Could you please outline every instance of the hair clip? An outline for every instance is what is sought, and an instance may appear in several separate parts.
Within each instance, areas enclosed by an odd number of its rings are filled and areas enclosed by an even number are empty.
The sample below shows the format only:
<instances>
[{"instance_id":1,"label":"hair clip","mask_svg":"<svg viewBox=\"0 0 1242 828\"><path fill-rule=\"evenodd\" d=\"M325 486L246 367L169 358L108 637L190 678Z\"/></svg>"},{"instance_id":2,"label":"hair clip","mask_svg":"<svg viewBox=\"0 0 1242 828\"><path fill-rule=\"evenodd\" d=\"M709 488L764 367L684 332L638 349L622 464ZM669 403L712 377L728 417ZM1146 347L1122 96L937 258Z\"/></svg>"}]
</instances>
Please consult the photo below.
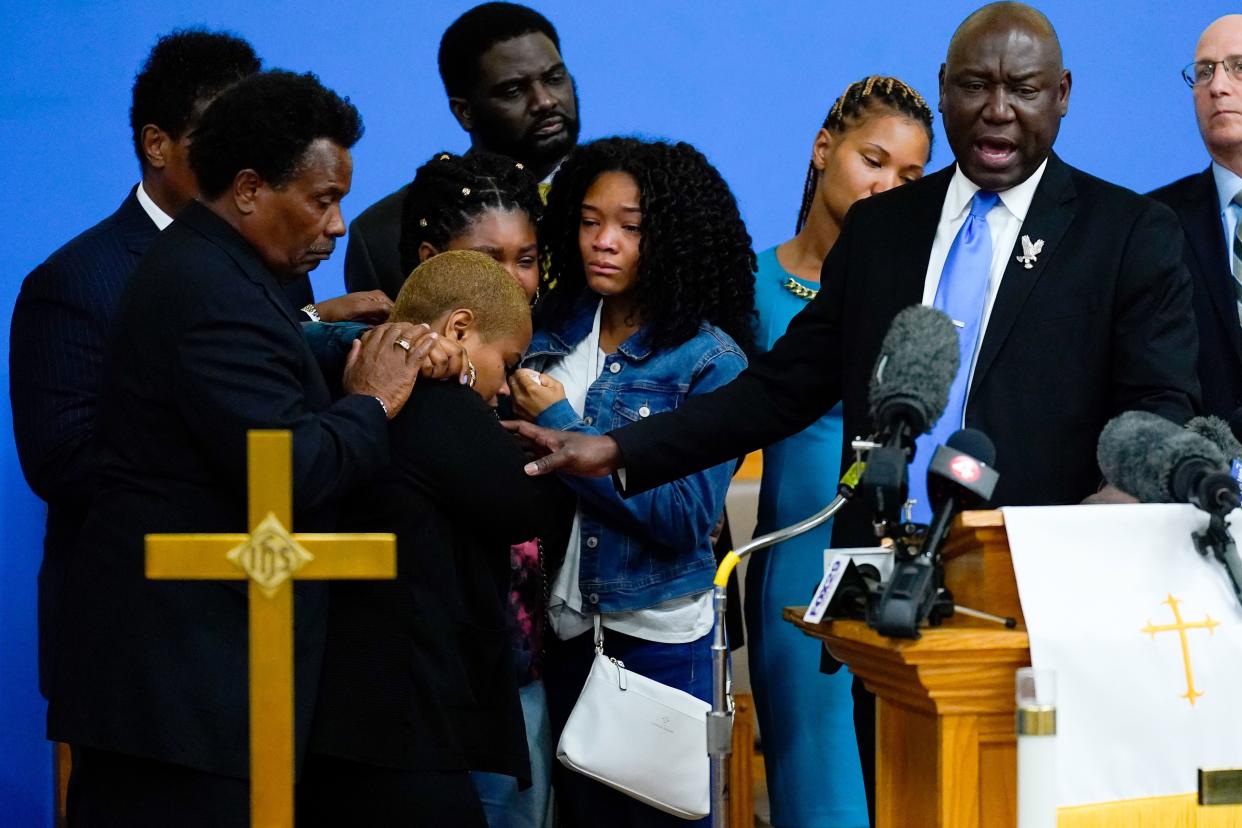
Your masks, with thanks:
<instances>
[{"instance_id":1,"label":"hair clip","mask_svg":"<svg viewBox=\"0 0 1242 828\"><path fill-rule=\"evenodd\" d=\"M525 169L524 165L520 162L516 162L515 165L516 169L520 170L524 170Z\"/></svg>"},{"instance_id":2,"label":"hair clip","mask_svg":"<svg viewBox=\"0 0 1242 828\"><path fill-rule=\"evenodd\" d=\"M442 153L438 158L438 160L445 161L450 160L451 156L447 153Z\"/></svg>"},{"instance_id":3,"label":"hair clip","mask_svg":"<svg viewBox=\"0 0 1242 828\"><path fill-rule=\"evenodd\" d=\"M428 222L426 218L419 218L419 226L425 228L428 226Z\"/></svg>"},{"instance_id":4,"label":"hair clip","mask_svg":"<svg viewBox=\"0 0 1242 828\"><path fill-rule=\"evenodd\" d=\"M467 187L463 187L461 191L462 195L468 197L471 193L471 189Z\"/></svg>"}]
</instances>

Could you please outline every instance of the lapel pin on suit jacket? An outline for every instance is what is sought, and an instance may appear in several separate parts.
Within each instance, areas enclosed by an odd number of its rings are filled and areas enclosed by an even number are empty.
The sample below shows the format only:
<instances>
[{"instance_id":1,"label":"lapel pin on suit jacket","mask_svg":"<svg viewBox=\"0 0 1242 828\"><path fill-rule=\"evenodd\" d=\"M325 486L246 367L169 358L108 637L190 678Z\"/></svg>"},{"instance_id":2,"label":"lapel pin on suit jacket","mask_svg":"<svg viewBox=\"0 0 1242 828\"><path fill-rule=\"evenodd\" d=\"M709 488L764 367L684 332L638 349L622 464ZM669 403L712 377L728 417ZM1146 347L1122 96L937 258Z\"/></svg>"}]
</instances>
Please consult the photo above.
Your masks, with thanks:
<instances>
[{"instance_id":1,"label":"lapel pin on suit jacket","mask_svg":"<svg viewBox=\"0 0 1242 828\"><path fill-rule=\"evenodd\" d=\"M1023 235L1021 239L1023 250L1023 254L1016 257L1017 261L1023 264L1026 269L1032 269L1037 257L1042 250L1045 242L1040 238L1033 243L1028 235Z\"/></svg>"}]
</instances>

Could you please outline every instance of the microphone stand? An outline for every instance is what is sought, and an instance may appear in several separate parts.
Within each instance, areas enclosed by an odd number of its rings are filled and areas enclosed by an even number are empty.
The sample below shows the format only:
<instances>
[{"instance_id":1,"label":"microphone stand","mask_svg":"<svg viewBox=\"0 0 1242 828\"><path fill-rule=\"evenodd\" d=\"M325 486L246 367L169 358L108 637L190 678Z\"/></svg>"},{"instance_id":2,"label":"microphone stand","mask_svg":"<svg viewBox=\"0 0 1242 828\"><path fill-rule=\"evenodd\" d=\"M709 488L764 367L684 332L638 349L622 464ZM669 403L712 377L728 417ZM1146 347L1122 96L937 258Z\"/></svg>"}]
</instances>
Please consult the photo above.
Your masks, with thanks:
<instances>
[{"instance_id":1,"label":"microphone stand","mask_svg":"<svg viewBox=\"0 0 1242 828\"><path fill-rule=\"evenodd\" d=\"M1235 595L1242 603L1242 561L1228 528L1228 523L1224 516L1217 511L1211 511L1209 526L1204 531L1191 533L1197 552L1206 557L1210 554L1223 564L1231 582Z\"/></svg>"},{"instance_id":2,"label":"microphone stand","mask_svg":"<svg viewBox=\"0 0 1242 828\"><path fill-rule=\"evenodd\" d=\"M725 623L728 581L738 563L751 552L769 547L802 534L823 524L840 511L853 497L862 463L855 463L842 479L837 496L822 510L798 523L751 540L726 554L716 573L713 589L713 606L715 617L712 651L712 707L707 718L707 750L710 762L711 784L711 828L728 828L728 758L731 751L733 711L727 671L728 648Z\"/></svg>"}]
</instances>

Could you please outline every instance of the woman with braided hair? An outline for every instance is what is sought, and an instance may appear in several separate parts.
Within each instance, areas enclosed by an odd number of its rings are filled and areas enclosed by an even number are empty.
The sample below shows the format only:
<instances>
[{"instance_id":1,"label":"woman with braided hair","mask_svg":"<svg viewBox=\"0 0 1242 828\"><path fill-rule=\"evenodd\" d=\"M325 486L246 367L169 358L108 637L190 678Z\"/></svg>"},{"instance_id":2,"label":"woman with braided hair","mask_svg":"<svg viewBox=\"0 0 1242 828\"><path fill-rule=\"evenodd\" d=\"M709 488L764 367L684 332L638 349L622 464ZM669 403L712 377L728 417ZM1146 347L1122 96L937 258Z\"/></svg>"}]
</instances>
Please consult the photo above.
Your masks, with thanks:
<instances>
[{"instance_id":1,"label":"woman with braided hair","mask_svg":"<svg viewBox=\"0 0 1242 828\"><path fill-rule=\"evenodd\" d=\"M754 254L730 188L702 154L689 145L613 137L577 147L554 178L541 231L556 288L544 303L528 355L510 384L516 414L556 429L598 433L677 407L687 397L712 391L741 373L752 336ZM631 670L706 700L710 699L711 586L715 565L710 534L722 510L734 463L728 462L623 500L608 479L563 478L578 500L568 542L548 551L552 576L545 681L555 738L560 733L583 686L594 655L593 627L602 624L605 652ZM562 822L571 826L681 826L687 823L564 767L554 767L554 789Z\"/></svg>"},{"instance_id":2,"label":"woman with braided hair","mask_svg":"<svg viewBox=\"0 0 1242 828\"><path fill-rule=\"evenodd\" d=\"M381 286L394 299L406 277L421 262L447 249L474 249L488 254L504 265L533 298L538 282L536 227L543 208L537 184L524 165L506 157L485 152L473 152L462 156L440 151L418 169L403 198L399 242L402 280Z\"/></svg>"},{"instance_id":3,"label":"woman with braided hair","mask_svg":"<svg viewBox=\"0 0 1242 828\"><path fill-rule=\"evenodd\" d=\"M868 825L866 802L855 742L848 673L816 677L821 647L782 619L782 607L806 601L808 586L822 578L822 550L830 545L831 523L755 556L747 568L745 609L751 682L764 752L772 825L778 828L854 828ZM839 235L846 212L854 202L921 177L932 143L931 112L921 96L900 79L871 75L850 85L834 104L814 139L794 238L759 254L755 288L758 317L755 330L757 350L768 351L796 314L817 294L821 265ZM797 435L765 449L756 536L789 525L817 512L835 496L842 441L841 411L840 406Z\"/></svg>"}]
</instances>

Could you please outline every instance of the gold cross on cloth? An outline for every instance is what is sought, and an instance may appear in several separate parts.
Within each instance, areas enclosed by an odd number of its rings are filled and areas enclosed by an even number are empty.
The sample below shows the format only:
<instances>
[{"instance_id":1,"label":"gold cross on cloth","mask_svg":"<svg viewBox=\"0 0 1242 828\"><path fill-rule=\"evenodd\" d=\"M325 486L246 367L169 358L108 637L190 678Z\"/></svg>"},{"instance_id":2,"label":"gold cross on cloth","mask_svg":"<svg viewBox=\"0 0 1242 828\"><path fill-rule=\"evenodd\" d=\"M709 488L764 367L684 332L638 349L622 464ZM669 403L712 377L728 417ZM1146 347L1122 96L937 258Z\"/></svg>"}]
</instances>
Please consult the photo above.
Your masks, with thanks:
<instances>
[{"instance_id":1,"label":"gold cross on cloth","mask_svg":"<svg viewBox=\"0 0 1242 828\"><path fill-rule=\"evenodd\" d=\"M396 573L396 537L390 533L290 533L286 528L292 524L292 439L290 431L258 430L248 432L248 534L147 534L146 539L146 576L151 579L188 580L248 580L249 628L249 711L252 825L270 828L293 827L294 737L292 613L292 580L393 579Z\"/></svg>"},{"instance_id":2,"label":"gold cross on cloth","mask_svg":"<svg viewBox=\"0 0 1242 828\"><path fill-rule=\"evenodd\" d=\"M1204 695L1195 687L1189 650L1187 630L1198 629L1205 629L1212 635L1215 627L1221 624L1206 614L1202 621L1192 622L1184 622L1179 608L1180 601L1169 593L1164 603L1170 606L1175 620L1175 624L1161 625L1153 625L1150 620L1141 632L1148 634L1154 639L1158 633L1176 631L1179 635L1186 681L1187 692L1181 696L1189 701L1192 707L1195 703L1195 699Z\"/></svg>"}]
</instances>

